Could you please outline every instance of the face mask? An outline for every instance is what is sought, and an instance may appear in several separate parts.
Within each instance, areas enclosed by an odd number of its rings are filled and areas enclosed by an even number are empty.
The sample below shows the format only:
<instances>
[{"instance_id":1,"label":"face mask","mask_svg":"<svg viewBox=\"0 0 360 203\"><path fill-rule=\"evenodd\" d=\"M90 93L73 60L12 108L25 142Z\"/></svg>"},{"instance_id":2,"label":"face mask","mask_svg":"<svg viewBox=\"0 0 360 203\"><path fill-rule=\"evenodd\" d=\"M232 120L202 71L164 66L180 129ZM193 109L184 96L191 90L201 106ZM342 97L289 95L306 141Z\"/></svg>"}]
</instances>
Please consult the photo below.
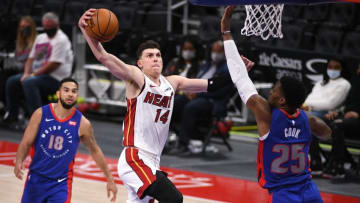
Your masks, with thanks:
<instances>
[{"instance_id":1,"label":"face mask","mask_svg":"<svg viewBox=\"0 0 360 203\"><path fill-rule=\"evenodd\" d=\"M195 56L195 51L187 50L183 50L182 53L182 57L186 60L190 60L194 58Z\"/></svg>"},{"instance_id":2,"label":"face mask","mask_svg":"<svg viewBox=\"0 0 360 203\"><path fill-rule=\"evenodd\" d=\"M56 26L55 28L48 29L44 29L44 31L48 36L50 38L54 37L57 31L57 30Z\"/></svg>"},{"instance_id":3,"label":"face mask","mask_svg":"<svg viewBox=\"0 0 360 203\"><path fill-rule=\"evenodd\" d=\"M28 27L25 27L21 29L20 28L20 32L23 37L27 37L31 35L31 31L32 31L30 26L26 26Z\"/></svg>"},{"instance_id":4,"label":"face mask","mask_svg":"<svg viewBox=\"0 0 360 203\"><path fill-rule=\"evenodd\" d=\"M211 58L214 63L218 63L223 60L225 56L224 55L223 53L212 52L211 54Z\"/></svg>"},{"instance_id":5,"label":"face mask","mask_svg":"<svg viewBox=\"0 0 360 203\"><path fill-rule=\"evenodd\" d=\"M339 70L327 70L327 73L330 79L334 79L339 77L341 73Z\"/></svg>"}]
</instances>

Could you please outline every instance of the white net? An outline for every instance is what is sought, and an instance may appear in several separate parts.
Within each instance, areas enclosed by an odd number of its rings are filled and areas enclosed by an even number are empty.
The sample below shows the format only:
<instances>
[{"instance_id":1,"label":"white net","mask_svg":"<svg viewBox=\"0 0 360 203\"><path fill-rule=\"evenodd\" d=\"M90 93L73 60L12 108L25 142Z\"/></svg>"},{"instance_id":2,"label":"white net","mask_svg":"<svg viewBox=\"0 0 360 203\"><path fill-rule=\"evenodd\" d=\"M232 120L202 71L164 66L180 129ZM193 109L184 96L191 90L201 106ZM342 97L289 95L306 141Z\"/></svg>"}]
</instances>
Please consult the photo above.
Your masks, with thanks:
<instances>
[{"instance_id":1,"label":"white net","mask_svg":"<svg viewBox=\"0 0 360 203\"><path fill-rule=\"evenodd\" d=\"M267 40L271 36L275 38L283 38L283 35L281 31L281 26L282 12L285 4L271 4L267 5L245 5L247 16L244 25L243 29L241 31L241 35L252 36L250 35L261 36L262 40Z\"/></svg>"}]
</instances>

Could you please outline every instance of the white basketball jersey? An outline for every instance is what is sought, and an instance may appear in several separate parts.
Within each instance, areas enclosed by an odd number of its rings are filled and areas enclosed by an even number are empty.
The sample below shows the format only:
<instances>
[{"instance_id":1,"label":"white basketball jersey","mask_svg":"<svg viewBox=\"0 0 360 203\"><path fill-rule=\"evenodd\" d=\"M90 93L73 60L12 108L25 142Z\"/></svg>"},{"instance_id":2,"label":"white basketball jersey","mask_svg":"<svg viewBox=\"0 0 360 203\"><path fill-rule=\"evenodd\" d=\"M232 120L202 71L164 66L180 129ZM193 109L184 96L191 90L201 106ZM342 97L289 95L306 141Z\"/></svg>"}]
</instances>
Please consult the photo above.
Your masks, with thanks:
<instances>
[{"instance_id":1,"label":"white basketball jersey","mask_svg":"<svg viewBox=\"0 0 360 203\"><path fill-rule=\"evenodd\" d=\"M174 99L174 90L170 83L161 74L160 79L160 87L153 82L144 74L145 80L144 88L140 94L140 95L132 99L127 99L127 112L124 120L123 143L124 146L133 146L151 153L160 156L168 136L169 126L172 114Z\"/></svg>"}]
</instances>

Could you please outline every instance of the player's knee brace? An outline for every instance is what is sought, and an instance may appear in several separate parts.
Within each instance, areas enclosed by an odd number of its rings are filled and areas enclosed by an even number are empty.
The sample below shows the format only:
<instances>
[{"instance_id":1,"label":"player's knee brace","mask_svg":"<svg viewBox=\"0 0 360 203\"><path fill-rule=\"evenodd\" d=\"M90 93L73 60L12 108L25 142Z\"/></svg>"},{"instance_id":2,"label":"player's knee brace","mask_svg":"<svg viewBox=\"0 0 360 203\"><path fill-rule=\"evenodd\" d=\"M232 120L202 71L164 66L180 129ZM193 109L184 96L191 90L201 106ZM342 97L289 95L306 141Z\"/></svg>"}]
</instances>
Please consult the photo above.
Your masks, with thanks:
<instances>
[{"instance_id":1,"label":"player's knee brace","mask_svg":"<svg viewBox=\"0 0 360 203\"><path fill-rule=\"evenodd\" d=\"M165 173L161 171L157 171L156 174L156 179L145 191L143 195L143 196L147 195L153 197L161 203L181 203L183 202L183 198L182 194L178 191L174 184L168 179L166 173Z\"/></svg>"}]
</instances>

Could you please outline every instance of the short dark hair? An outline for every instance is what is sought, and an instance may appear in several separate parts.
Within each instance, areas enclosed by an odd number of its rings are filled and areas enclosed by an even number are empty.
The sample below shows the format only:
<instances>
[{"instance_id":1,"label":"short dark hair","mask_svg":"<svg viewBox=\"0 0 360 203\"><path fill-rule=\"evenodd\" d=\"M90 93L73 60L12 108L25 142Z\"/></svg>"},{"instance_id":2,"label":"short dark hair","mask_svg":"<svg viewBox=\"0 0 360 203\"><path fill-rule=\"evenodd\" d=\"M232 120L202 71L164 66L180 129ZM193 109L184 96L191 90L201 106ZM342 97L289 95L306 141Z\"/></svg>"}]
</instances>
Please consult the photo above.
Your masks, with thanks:
<instances>
[{"instance_id":1,"label":"short dark hair","mask_svg":"<svg viewBox=\"0 0 360 203\"><path fill-rule=\"evenodd\" d=\"M289 107L294 108L298 108L302 105L306 98L306 91L304 86L302 82L295 78L287 76L283 76L280 80L281 89L283 93L286 100L286 103Z\"/></svg>"},{"instance_id":2,"label":"short dark hair","mask_svg":"<svg viewBox=\"0 0 360 203\"><path fill-rule=\"evenodd\" d=\"M150 49L155 48L160 50L160 46L159 43L156 42L152 40L148 40L140 44L137 51L137 56L139 60L141 56L143 51L146 49Z\"/></svg>"},{"instance_id":3,"label":"short dark hair","mask_svg":"<svg viewBox=\"0 0 360 203\"><path fill-rule=\"evenodd\" d=\"M70 77L69 77L62 79L59 84L59 90L61 88L63 83L70 82L72 82L76 84L76 85L78 89L78 85L79 86L77 81L74 79Z\"/></svg>"}]
</instances>

